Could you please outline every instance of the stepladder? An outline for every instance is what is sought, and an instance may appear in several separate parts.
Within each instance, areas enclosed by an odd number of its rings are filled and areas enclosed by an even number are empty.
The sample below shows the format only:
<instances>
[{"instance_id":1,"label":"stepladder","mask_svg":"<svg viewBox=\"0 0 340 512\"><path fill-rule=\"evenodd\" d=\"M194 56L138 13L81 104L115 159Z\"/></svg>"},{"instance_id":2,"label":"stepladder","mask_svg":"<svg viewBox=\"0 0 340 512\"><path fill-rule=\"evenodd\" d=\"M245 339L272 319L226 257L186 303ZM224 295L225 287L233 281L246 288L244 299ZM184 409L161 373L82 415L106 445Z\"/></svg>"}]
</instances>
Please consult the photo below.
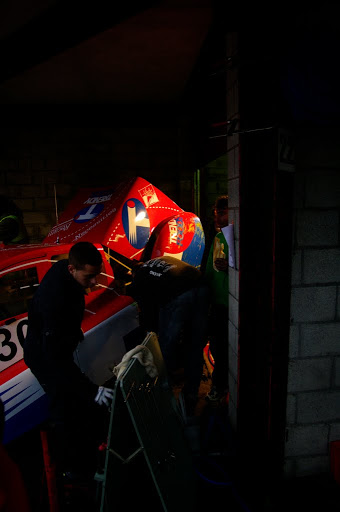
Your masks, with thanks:
<instances>
[{"instance_id":1,"label":"stepladder","mask_svg":"<svg viewBox=\"0 0 340 512\"><path fill-rule=\"evenodd\" d=\"M151 378L137 359L132 359L121 376L116 381L112 405L104 471L97 478L101 485L100 500L100 512L116 511L119 506L131 507L136 506L145 506L154 511L167 512L194 512L197 490L197 485L191 451L183 432L183 425L176 409L176 402L169 383L156 333L148 333L142 344L151 354L157 370L157 376Z\"/></svg>"}]
</instances>

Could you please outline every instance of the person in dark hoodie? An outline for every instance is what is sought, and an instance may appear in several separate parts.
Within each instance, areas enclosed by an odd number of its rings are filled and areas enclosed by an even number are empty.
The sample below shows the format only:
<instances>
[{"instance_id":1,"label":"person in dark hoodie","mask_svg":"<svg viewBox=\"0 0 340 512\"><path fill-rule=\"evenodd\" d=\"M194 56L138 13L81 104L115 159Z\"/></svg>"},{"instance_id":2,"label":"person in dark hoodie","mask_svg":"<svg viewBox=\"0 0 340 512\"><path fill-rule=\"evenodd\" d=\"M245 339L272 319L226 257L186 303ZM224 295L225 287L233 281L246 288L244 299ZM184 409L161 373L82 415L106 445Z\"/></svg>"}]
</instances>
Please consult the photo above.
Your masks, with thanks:
<instances>
[{"instance_id":1,"label":"person in dark hoodie","mask_svg":"<svg viewBox=\"0 0 340 512\"><path fill-rule=\"evenodd\" d=\"M203 369L203 350L207 340L207 327L209 299L207 286L199 269L174 257L167 255L136 264L132 269L132 283L126 289L126 294L131 296L137 301L140 311L140 326L145 331L152 331L157 334L165 365L170 378L178 368L177 348L182 338L185 345L184 372L184 385L182 391L188 416L194 416Z\"/></svg>"},{"instance_id":2,"label":"person in dark hoodie","mask_svg":"<svg viewBox=\"0 0 340 512\"><path fill-rule=\"evenodd\" d=\"M83 337L81 326L85 305L86 289L96 286L96 277L102 270L102 256L96 247L89 242L78 242L70 248L69 258L55 262L42 280L33 297L28 312L28 327L24 345L24 360L41 385L49 398L50 410L50 420L55 437L56 460L63 473L74 475L81 475L85 479L93 479L97 467L98 447L107 440L109 421L109 408L113 395L113 390L93 383L79 368L74 361L73 352Z\"/></svg>"}]
</instances>

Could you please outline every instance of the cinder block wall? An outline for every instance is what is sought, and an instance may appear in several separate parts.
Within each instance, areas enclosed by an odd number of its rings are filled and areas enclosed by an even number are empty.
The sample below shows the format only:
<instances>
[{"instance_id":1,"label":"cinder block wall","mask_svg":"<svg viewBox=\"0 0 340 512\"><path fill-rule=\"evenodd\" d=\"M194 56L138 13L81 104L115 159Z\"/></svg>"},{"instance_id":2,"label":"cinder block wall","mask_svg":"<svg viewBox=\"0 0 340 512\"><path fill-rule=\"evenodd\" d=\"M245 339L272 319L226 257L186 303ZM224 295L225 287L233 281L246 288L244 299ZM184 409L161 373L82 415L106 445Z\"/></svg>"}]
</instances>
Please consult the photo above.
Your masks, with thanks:
<instances>
[{"instance_id":1,"label":"cinder block wall","mask_svg":"<svg viewBox=\"0 0 340 512\"><path fill-rule=\"evenodd\" d=\"M229 211L229 223L234 224L235 246L235 260L236 264L235 268L229 267L229 387L230 391L229 400L229 417L231 423L236 432L237 424L237 410L238 394L237 390L238 374L238 340L239 318L239 166L239 135L235 134L227 137L228 184L228 191L229 199L228 203ZM238 68L236 64L236 59L238 52L238 36L236 32L228 34L227 41L227 56L231 58L227 76L227 115L229 121L239 117L238 86Z\"/></svg>"},{"instance_id":2,"label":"cinder block wall","mask_svg":"<svg viewBox=\"0 0 340 512\"><path fill-rule=\"evenodd\" d=\"M340 439L340 164L339 133L325 129L308 131L300 127L296 148L295 194L293 240L291 296L291 319L288 372L285 451L284 456L284 474L288 477L312 475L330 471L329 449L331 441ZM229 212L230 222L234 222L236 243L236 269L229 269L229 384L230 388L229 417L235 431L237 426L237 408L239 280L239 141L238 134L227 138ZM238 98L238 65L233 66L231 60L227 75L227 114L229 120L239 117ZM237 55L238 42L237 34L231 33L227 41L227 56Z\"/></svg>"},{"instance_id":3,"label":"cinder block wall","mask_svg":"<svg viewBox=\"0 0 340 512\"><path fill-rule=\"evenodd\" d=\"M329 450L329 442L340 438L340 241L339 237L340 199L340 152L338 143L339 135L318 132L318 135L305 134L301 137L297 149L296 188L291 301L291 327L289 357L287 400L287 431L285 451L285 474L297 476L326 472L330 471Z\"/></svg>"},{"instance_id":4,"label":"cinder block wall","mask_svg":"<svg viewBox=\"0 0 340 512\"><path fill-rule=\"evenodd\" d=\"M56 194L59 214L63 211L66 205L80 187L93 186L110 186L125 178L140 176L150 181L168 195L184 209L192 211L191 178L195 169L193 161L193 151L186 137L186 131L190 131L190 124L165 114L147 116L129 113L122 117L114 116L112 126L101 125L96 115L85 118L83 122L75 122L67 116L63 118L64 125L59 117L57 123L51 109L50 115L46 114L42 122L37 122L24 128L19 117L19 122L6 131L1 133L0 156L0 193L9 195L23 211L31 243L40 243L56 222L55 194Z\"/></svg>"}]
</instances>

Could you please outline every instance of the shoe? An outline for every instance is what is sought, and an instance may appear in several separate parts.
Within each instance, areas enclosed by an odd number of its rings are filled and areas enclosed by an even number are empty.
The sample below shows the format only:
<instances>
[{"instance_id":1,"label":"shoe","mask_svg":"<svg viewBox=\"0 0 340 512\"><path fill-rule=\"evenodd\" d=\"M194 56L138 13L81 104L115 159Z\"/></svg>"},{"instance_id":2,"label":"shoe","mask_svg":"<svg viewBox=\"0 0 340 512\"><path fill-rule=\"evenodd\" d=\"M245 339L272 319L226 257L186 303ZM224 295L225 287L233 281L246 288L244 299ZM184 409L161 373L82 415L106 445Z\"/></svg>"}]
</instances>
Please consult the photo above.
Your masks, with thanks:
<instances>
[{"instance_id":1,"label":"shoe","mask_svg":"<svg viewBox=\"0 0 340 512\"><path fill-rule=\"evenodd\" d=\"M227 396L228 392L227 390L225 391L221 391L216 388L217 387L213 385L209 393L207 393L206 397L205 397L207 401L213 402L217 402L221 400Z\"/></svg>"}]
</instances>

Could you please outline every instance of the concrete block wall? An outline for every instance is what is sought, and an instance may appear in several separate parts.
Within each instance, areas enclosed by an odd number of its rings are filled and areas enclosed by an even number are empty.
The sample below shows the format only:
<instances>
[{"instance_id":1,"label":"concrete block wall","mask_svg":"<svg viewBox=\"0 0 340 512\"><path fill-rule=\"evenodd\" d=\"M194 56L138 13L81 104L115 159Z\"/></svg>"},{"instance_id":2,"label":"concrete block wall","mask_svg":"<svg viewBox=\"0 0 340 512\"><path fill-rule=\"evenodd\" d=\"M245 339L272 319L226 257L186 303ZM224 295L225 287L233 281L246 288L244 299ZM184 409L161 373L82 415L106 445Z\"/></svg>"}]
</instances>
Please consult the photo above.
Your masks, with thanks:
<instances>
[{"instance_id":1,"label":"concrete block wall","mask_svg":"<svg viewBox=\"0 0 340 512\"><path fill-rule=\"evenodd\" d=\"M192 205L191 182L188 178L196 167L190 163L190 151L186 156L185 133L179 143L178 119L168 118L166 124L158 117L153 120L151 114L148 120L136 115L127 126L115 118L115 127L98 126L96 122L80 124L66 123L67 128L48 122L32 129L14 129L2 134L0 149L0 193L5 194L12 198L23 211L24 217L31 243L40 243L56 222L55 194L57 198L59 215L80 187L93 186L110 186L123 179L136 176L140 176L150 181L168 195L184 209L191 211Z\"/></svg>"},{"instance_id":2,"label":"concrete block wall","mask_svg":"<svg viewBox=\"0 0 340 512\"><path fill-rule=\"evenodd\" d=\"M295 201L292 284L291 297L291 324L288 375L285 458L284 471L287 476L302 476L320 473L328 473L330 469L329 452L330 442L340 438L340 243L340 152L338 148L338 137L314 135L301 137L298 149L295 183Z\"/></svg>"},{"instance_id":3,"label":"concrete block wall","mask_svg":"<svg viewBox=\"0 0 340 512\"><path fill-rule=\"evenodd\" d=\"M237 388L238 376L238 340L239 318L239 166L239 136L235 134L227 137L228 184L229 205L229 223L234 223L235 247L235 258L236 264L235 268L229 267L229 387L230 391L229 400L229 416L231 424L235 431L237 427L237 414L238 392ZM230 64L227 75L227 117L229 121L238 117L239 106L238 101L238 69L233 60L237 56L238 50L238 36L236 32L228 34L226 43L227 45L227 55L230 60Z\"/></svg>"}]
</instances>

